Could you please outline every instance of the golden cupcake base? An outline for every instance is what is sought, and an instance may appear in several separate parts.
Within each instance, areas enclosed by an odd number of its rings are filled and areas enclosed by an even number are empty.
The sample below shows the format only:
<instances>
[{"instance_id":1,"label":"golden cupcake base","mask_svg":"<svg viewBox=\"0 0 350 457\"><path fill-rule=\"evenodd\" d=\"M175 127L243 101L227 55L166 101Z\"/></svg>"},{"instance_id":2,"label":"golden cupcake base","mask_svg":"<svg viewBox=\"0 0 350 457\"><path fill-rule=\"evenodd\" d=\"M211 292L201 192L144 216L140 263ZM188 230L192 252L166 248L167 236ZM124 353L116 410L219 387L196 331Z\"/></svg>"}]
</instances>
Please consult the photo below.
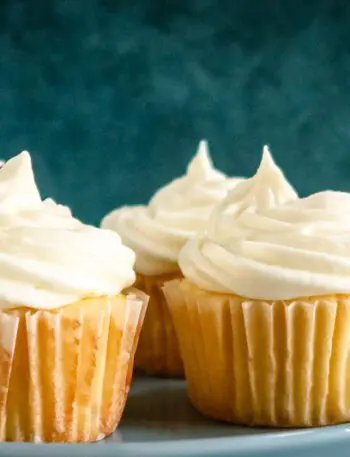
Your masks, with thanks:
<instances>
[{"instance_id":1,"label":"golden cupcake base","mask_svg":"<svg viewBox=\"0 0 350 457\"><path fill-rule=\"evenodd\" d=\"M179 350L178 340L175 332L173 324L162 289L163 283L180 275L169 275L147 276L138 274L135 286L149 295L150 299L135 358L135 367L139 370L149 375L155 375L165 377L184 377L183 365Z\"/></svg>"},{"instance_id":2,"label":"golden cupcake base","mask_svg":"<svg viewBox=\"0 0 350 457\"><path fill-rule=\"evenodd\" d=\"M138 293L84 300L53 311L39 311L22 308L0 312L0 441L61 442L86 442L99 440L113 432L118 424L124 408L130 384L134 354L147 303L145 295Z\"/></svg>"},{"instance_id":3,"label":"golden cupcake base","mask_svg":"<svg viewBox=\"0 0 350 457\"><path fill-rule=\"evenodd\" d=\"M301 427L322 426L350 421L350 297L344 295L304 298L295 300L270 302L259 300L250 300L234 295L217 294L203 291L185 279L172 281L165 284L164 289L177 333L185 368L189 396L194 406L206 416L238 424L279 427Z\"/></svg>"}]
</instances>

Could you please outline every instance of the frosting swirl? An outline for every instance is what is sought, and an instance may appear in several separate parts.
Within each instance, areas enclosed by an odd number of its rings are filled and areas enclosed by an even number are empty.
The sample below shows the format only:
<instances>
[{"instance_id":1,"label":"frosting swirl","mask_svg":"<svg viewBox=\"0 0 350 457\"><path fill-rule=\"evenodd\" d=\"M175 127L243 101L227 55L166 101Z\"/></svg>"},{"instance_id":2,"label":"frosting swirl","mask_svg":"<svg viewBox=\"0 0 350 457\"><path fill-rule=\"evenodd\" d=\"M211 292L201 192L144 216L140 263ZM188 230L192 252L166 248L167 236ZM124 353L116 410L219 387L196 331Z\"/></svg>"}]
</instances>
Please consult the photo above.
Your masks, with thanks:
<instances>
[{"instance_id":1,"label":"frosting swirl","mask_svg":"<svg viewBox=\"0 0 350 457\"><path fill-rule=\"evenodd\" d=\"M253 299L284 300L308 296L341 293L350 293L350 194L341 192L325 191L300 199L273 162L266 148L258 173L252 178L238 185L212 214L207 231L189 242L180 253L179 263L184 275L202 289L224 293L233 293Z\"/></svg>"},{"instance_id":2,"label":"frosting swirl","mask_svg":"<svg viewBox=\"0 0 350 457\"><path fill-rule=\"evenodd\" d=\"M124 243L133 249L136 253L136 271L146 275L154 275L174 272L178 270L178 255L184 244L200 230L204 227L213 208L240 179L228 179L225 175L214 168L208 152L207 143L201 140L197 153L187 168L187 174L173 181L155 193L148 205L126 206L113 211L102 220L102 227L112 229L119 233Z\"/></svg>"},{"instance_id":3,"label":"frosting swirl","mask_svg":"<svg viewBox=\"0 0 350 457\"><path fill-rule=\"evenodd\" d=\"M87 297L118 294L123 288L131 285L135 279L133 268L135 257L133 252L121 243L120 237L112 231L98 229L84 224L74 218L68 208L57 204L51 199L42 201L34 179L30 156L27 152L23 152L9 161L0 169L0 308L9 308L24 306L40 309L51 309L69 304L80 299Z\"/></svg>"}]
</instances>

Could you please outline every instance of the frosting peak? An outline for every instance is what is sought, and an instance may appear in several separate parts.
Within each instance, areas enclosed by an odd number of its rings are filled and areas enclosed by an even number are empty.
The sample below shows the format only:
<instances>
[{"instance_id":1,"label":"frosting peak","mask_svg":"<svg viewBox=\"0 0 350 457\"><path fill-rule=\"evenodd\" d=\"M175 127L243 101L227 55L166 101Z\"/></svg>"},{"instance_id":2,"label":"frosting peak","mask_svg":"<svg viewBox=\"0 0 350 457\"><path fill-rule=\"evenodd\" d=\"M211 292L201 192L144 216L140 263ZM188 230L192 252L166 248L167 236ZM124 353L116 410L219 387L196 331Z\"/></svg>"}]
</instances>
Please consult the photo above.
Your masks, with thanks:
<instances>
[{"instance_id":1,"label":"frosting peak","mask_svg":"<svg viewBox=\"0 0 350 457\"><path fill-rule=\"evenodd\" d=\"M298 196L294 189L286 179L281 169L275 163L269 150L268 146L264 146L262 158L256 174L251 179L247 180L247 186L248 190L245 197L241 203L242 208L248 208L258 210L271 207L294 199ZM239 190L238 188L229 195L228 200L237 196Z\"/></svg>"},{"instance_id":2,"label":"frosting peak","mask_svg":"<svg viewBox=\"0 0 350 457\"><path fill-rule=\"evenodd\" d=\"M147 206L123 207L112 212L105 217L102 222L102 227L113 229L120 234L124 242L136 252L136 271L146 275L156 275L178 271L178 254L185 243L199 231L203 229L214 206L224 198L229 190L233 188L239 180L227 178L224 174L215 169L210 158L206 142L201 140L197 153L189 165L185 175L171 182L156 192Z\"/></svg>"},{"instance_id":3,"label":"frosting peak","mask_svg":"<svg viewBox=\"0 0 350 457\"><path fill-rule=\"evenodd\" d=\"M260 209L271 207L297 198L297 193L286 179L282 171L274 161L270 152L269 148L265 145L263 149L263 154L261 162L257 172L254 178L254 191L257 202L257 208Z\"/></svg>"},{"instance_id":4,"label":"frosting peak","mask_svg":"<svg viewBox=\"0 0 350 457\"><path fill-rule=\"evenodd\" d=\"M241 227L243 221L253 217L252 215L295 199L297 198L297 193L286 179L282 171L275 163L267 146L264 146L262 159L255 175L251 178L237 184L214 210L208 222L207 226L210 236L217 238L227 239L232 233L232 231L237 230Z\"/></svg>"},{"instance_id":5,"label":"frosting peak","mask_svg":"<svg viewBox=\"0 0 350 457\"><path fill-rule=\"evenodd\" d=\"M41 200L39 192L36 186L32 169L31 157L27 151L24 151L7 162L1 169L0 190L0 212L6 211L13 211L17 209L32 207L40 204Z\"/></svg>"},{"instance_id":6,"label":"frosting peak","mask_svg":"<svg viewBox=\"0 0 350 457\"><path fill-rule=\"evenodd\" d=\"M264 145L263 150L262 159L258 168L258 171L264 168L270 169L273 168L278 169L278 168L272 157L269 147L266 145Z\"/></svg>"},{"instance_id":7,"label":"frosting peak","mask_svg":"<svg viewBox=\"0 0 350 457\"><path fill-rule=\"evenodd\" d=\"M212 178L216 172L220 178L223 174L214 169L213 163L210 156L207 141L201 140L198 147L197 153L189 164L187 168L187 173L188 177L199 180L203 179L204 180Z\"/></svg>"},{"instance_id":8,"label":"frosting peak","mask_svg":"<svg viewBox=\"0 0 350 457\"><path fill-rule=\"evenodd\" d=\"M73 217L68 208L57 204L51 199L42 201L34 179L30 156L27 152L23 152L4 164L0 171L0 309L21 306L46 309L63 306L86 297L109 295L114 295L133 283L135 278L133 267L135 257L133 252L122 244L119 236L112 232L85 225Z\"/></svg>"}]
</instances>

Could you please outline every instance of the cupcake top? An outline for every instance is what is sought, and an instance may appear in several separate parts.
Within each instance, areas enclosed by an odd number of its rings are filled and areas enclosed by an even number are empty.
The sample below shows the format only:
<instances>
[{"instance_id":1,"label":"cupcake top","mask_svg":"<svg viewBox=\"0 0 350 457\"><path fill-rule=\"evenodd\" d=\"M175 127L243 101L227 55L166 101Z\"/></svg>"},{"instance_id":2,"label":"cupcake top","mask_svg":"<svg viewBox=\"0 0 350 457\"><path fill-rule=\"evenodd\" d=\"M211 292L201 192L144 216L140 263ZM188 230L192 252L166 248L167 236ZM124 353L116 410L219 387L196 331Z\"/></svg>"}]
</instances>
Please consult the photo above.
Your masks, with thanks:
<instances>
[{"instance_id":1,"label":"cupcake top","mask_svg":"<svg viewBox=\"0 0 350 457\"><path fill-rule=\"evenodd\" d=\"M266 146L261 163L255 176L236 186L213 212L205 231L186 244L179 256L179 264L184 275L202 289L215 292L236 294L254 299L280 300L332 293L350 292L350 195L337 192L322 192L301 200L274 162Z\"/></svg>"},{"instance_id":2,"label":"cupcake top","mask_svg":"<svg viewBox=\"0 0 350 457\"><path fill-rule=\"evenodd\" d=\"M73 217L68 208L57 204L51 199L42 200L36 185L28 152L24 152L5 163L0 170L0 309L12 308L22 306L38 309L51 309L72 303L85 297L117 295L123 288L131 285L135 279L133 268L135 256L131 250L122 244L119 236L114 232L85 225Z\"/></svg>"},{"instance_id":3,"label":"cupcake top","mask_svg":"<svg viewBox=\"0 0 350 457\"><path fill-rule=\"evenodd\" d=\"M201 141L197 153L187 168L187 173L159 190L150 201L148 205L127 206L113 211L102 220L102 227L115 230L122 238L124 243L133 249L136 253L136 271L145 275L154 275L170 273L178 271L178 255L184 244L200 230L204 227L215 204L224 198L229 191L240 179L229 179L222 173L214 168L209 155L206 141Z\"/></svg>"}]
</instances>

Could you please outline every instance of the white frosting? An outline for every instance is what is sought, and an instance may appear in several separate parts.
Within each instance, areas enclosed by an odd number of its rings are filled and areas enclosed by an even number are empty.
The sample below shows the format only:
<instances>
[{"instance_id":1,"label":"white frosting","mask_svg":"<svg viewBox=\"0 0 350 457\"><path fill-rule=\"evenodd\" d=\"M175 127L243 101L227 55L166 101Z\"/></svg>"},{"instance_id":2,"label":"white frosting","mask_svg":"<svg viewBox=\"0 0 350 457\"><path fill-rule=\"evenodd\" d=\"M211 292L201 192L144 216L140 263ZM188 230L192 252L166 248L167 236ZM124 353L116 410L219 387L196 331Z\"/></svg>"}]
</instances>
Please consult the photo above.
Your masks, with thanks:
<instances>
[{"instance_id":1,"label":"white frosting","mask_svg":"<svg viewBox=\"0 0 350 457\"><path fill-rule=\"evenodd\" d=\"M42 201L34 179L30 156L26 151L7 162L0 170L0 308L9 308L21 306L50 309L69 304L82 298L117 294L124 288L131 285L135 279L133 268L135 256L131 250L122 244L119 236L114 232L85 225L74 218L68 208L57 204L49 199Z\"/></svg>"},{"instance_id":2,"label":"white frosting","mask_svg":"<svg viewBox=\"0 0 350 457\"><path fill-rule=\"evenodd\" d=\"M213 213L207 231L189 242L180 253L179 263L184 275L202 289L224 293L233 293L253 299L284 300L302 297L341 293L350 293L350 194L328 191L315 194L300 200L273 161L266 149L262 163L254 177L238 185Z\"/></svg>"},{"instance_id":3,"label":"white frosting","mask_svg":"<svg viewBox=\"0 0 350 457\"><path fill-rule=\"evenodd\" d=\"M226 196L228 191L233 188L240 179L228 179L225 175L214 168L209 155L206 142L202 141L199 146L197 153L188 167L186 175L173 181L158 191L151 200L148 206L126 206L111 212L102 220L102 227L112 229L119 233L124 243L133 249L136 253L136 271L146 275L156 275L178 271L178 255L184 244L200 230L204 227L214 206Z\"/></svg>"}]
</instances>

